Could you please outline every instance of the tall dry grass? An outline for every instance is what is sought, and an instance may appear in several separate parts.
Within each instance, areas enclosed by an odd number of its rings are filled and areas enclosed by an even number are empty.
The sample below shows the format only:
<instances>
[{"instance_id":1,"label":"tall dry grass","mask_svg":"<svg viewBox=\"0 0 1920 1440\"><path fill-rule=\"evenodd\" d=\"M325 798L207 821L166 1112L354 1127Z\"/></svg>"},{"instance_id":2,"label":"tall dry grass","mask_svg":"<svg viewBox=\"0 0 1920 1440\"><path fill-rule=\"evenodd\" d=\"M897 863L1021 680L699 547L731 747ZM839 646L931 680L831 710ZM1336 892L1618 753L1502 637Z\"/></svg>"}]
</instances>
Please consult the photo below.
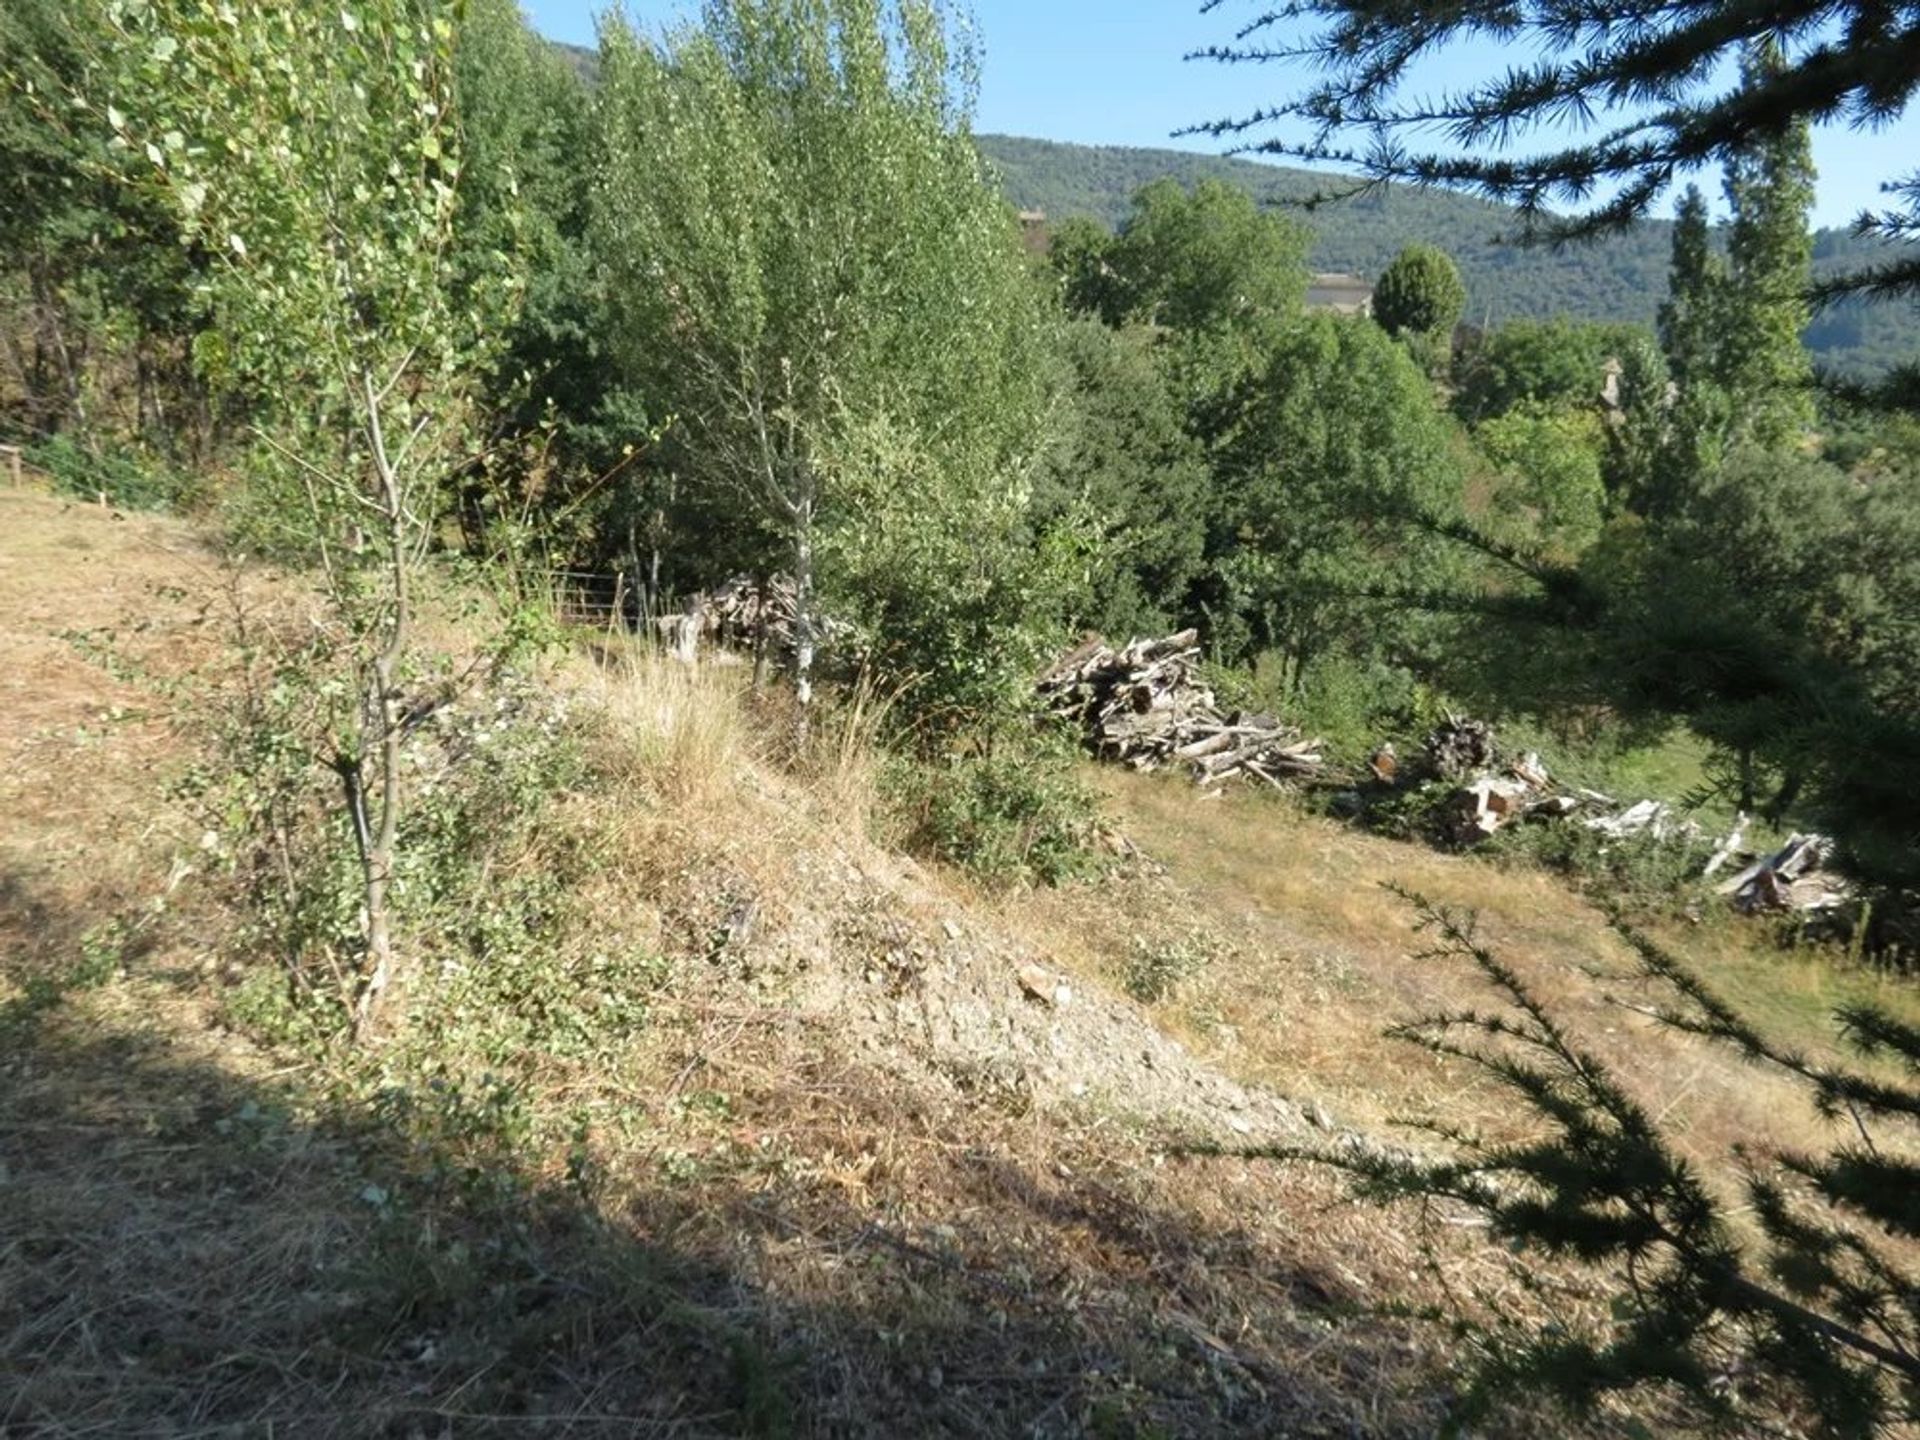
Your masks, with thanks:
<instances>
[{"instance_id":1,"label":"tall dry grass","mask_svg":"<svg viewBox=\"0 0 1920 1440\"><path fill-rule=\"evenodd\" d=\"M725 807L738 793L744 777L764 760L764 745L746 715L743 674L739 669L680 663L646 638L607 636L590 646L590 657L566 668L564 676L576 700L599 725L596 769L634 781L661 804L701 811Z\"/></svg>"}]
</instances>

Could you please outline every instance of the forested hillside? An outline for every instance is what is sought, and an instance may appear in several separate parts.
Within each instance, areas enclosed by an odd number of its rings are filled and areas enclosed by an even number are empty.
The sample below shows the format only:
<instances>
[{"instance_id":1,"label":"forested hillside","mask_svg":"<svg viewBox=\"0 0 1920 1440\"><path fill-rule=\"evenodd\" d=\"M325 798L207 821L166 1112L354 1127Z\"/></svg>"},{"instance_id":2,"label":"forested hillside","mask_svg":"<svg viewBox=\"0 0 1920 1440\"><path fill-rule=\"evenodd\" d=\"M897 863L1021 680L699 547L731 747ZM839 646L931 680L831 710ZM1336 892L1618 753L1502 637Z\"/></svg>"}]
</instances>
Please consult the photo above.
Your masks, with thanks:
<instances>
[{"instance_id":1,"label":"forested hillside","mask_svg":"<svg viewBox=\"0 0 1920 1440\"><path fill-rule=\"evenodd\" d=\"M1557 252L1500 243L1512 217L1503 207L1451 192L1400 187L1293 213L1315 233L1309 262L1318 270L1355 272L1371 279L1408 243L1434 244L1454 256L1468 285L1467 321L1484 326L1517 317L1569 316L1585 320L1652 325L1665 290L1672 224L1650 221L1626 235ZM1017 208L1043 210L1052 220L1085 215L1111 226L1123 221L1136 190L1156 179L1171 177L1187 184L1213 177L1247 190L1263 203L1298 202L1328 189L1327 175L1248 160L1171 150L1079 145L990 133L978 141ZM1816 317L1805 338L1820 363L1842 373L1875 374L1920 356L1920 317L1908 306L1846 303ZM1825 228L1814 233L1816 271L1855 267L1882 257L1885 246Z\"/></svg>"}]
</instances>

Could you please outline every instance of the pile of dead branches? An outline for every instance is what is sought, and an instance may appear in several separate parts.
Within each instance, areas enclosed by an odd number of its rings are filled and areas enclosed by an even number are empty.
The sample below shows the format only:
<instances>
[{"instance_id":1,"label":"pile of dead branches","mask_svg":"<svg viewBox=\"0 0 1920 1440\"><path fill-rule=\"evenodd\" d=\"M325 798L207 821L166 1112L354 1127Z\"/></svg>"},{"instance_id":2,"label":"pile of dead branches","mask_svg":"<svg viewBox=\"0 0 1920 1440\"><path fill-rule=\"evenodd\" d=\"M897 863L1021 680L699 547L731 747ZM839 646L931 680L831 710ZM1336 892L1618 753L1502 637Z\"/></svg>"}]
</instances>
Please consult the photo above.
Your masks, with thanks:
<instances>
[{"instance_id":1,"label":"pile of dead branches","mask_svg":"<svg viewBox=\"0 0 1920 1440\"><path fill-rule=\"evenodd\" d=\"M789 576L778 574L765 579L739 575L689 597L678 613L661 616L653 622L662 641L681 659L691 663L702 644L786 660L796 648L798 606L796 586ZM854 651L855 630L843 620L815 613L813 642L821 650Z\"/></svg>"},{"instance_id":2,"label":"pile of dead branches","mask_svg":"<svg viewBox=\"0 0 1920 1440\"><path fill-rule=\"evenodd\" d=\"M1253 778L1276 788L1320 773L1323 747L1270 715L1222 710L1201 675L1197 631L1189 629L1164 638L1136 640L1118 651L1096 636L1062 657L1038 682L1037 691L1048 712L1078 729L1088 750L1098 758L1146 771L1184 764L1199 785L1210 789L1235 778Z\"/></svg>"}]
</instances>

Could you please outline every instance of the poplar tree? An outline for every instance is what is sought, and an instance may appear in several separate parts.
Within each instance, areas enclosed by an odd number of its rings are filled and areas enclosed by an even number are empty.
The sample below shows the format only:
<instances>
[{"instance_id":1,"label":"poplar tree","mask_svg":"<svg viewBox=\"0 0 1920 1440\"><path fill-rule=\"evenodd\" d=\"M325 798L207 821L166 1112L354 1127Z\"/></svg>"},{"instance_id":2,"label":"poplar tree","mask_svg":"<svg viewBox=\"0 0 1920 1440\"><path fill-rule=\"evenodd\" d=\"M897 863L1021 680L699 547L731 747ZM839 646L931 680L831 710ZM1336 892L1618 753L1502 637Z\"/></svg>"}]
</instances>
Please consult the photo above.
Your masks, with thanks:
<instances>
[{"instance_id":1,"label":"poplar tree","mask_svg":"<svg viewBox=\"0 0 1920 1440\"><path fill-rule=\"evenodd\" d=\"M453 239L463 158L453 96L458 0L296 0L239 8L220 0L111 0L115 42L90 110L188 235L214 257L204 281L214 329L195 349L202 366L250 405L260 449L250 476L255 512L284 549L316 564L327 603L326 641L303 674L302 745L331 777L358 868L362 958L350 982L357 1031L380 1024L389 992L404 978L396 927L407 791L407 687L422 678L415 598L455 470L469 453L475 380L491 354L492 335L518 304L520 274L502 251L455 280Z\"/></svg>"},{"instance_id":2,"label":"poplar tree","mask_svg":"<svg viewBox=\"0 0 1920 1440\"><path fill-rule=\"evenodd\" d=\"M1040 288L1029 273L1011 212L990 185L967 129L973 59L927 0L715 0L701 23L652 44L615 19L605 31L599 125L604 168L594 199L593 246L608 277L619 364L670 423L662 451L767 566L787 569L797 589L793 677L805 730L824 595L869 625L875 658L899 674L920 676L914 699L955 709L991 703L1025 659L1015 637L1046 608L1020 550L1047 399Z\"/></svg>"},{"instance_id":3,"label":"poplar tree","mask_svg":"<svg viewBox=\"0 0 1920 1440\"><path fill-rule=\"evenodd\" d=\"M1808 220L1815 193L1809 125L1800 119L1735 150L1727 162L1726 193L1732 216L1728 246L1727 302L1722 308L1718 345L1721 381L1736 403L1736 433L1767 448L1783 447L1813 424L1812 364L1802 338L1811 319L1812 243ZM1785 63L1777 44L1758 45L1746 59L1744 81L1751 90L1780 75Z\"/></svg>"}]
</instances>

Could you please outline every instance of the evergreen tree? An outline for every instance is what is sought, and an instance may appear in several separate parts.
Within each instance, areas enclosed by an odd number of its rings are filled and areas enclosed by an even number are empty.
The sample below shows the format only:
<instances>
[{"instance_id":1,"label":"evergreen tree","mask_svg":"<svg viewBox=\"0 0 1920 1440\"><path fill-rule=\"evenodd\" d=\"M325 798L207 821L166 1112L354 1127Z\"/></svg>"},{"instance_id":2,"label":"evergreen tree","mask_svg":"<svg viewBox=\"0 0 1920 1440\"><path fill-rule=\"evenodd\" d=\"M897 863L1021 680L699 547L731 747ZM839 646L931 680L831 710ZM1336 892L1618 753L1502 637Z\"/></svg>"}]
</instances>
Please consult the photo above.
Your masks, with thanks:
<instances>
[{"instance_id":1,"label":"evergreen tree","mask_svg":"<svg viewBox=\"0 0 1920 1440\"><path fill-rule=\"evenodd\" d=\"M1668 295L1659 312L1659 336L1674 381L1683 387L1696 380L1706 380L1719 373L1718 352L1722 338L1716 309L1725 289L1725 261L1713 250L1707 203L1699 187L1690 185L1683 193L1676 211Z\"/></svg>"},{"instance_id":2,"label":"evergreen tree","mask_svg":"<svg viewBox=\"0 0 1920 1440\"><path fill-rule=\"evenodd\" d=\"M1198 127L1209 134L1238 137L1248 150L1338 165L1373 180L1448 185L1516 206L1533 234L1580 236L1620 229L1647 215L1676 182L1704 167L1732 161L1758 143L1788 138L1804 122L1883 123L1901 115L1920 86L1911 13L1879 0L1804 0L1735 6L1696 0L1670 5L1624 7L1613 0L1516 0L1512 3L1408 4L1401 0L1302 0L1270 8L1243 24L1234 40L1202 52L1218 61L1303 66L1319 74L1280 103ZM1889 179L1890 209L1861 218L1866 232L1902 239L1920 230L1920 174ZM1833 282L1837 287L1901 293L1920 287L1920 257L1901 255ZM1475 57L1452 48L1488 34L1501 38L1501 52L1538 55L1534 62L1475 73ZM1777 42L1777 61L1756 76L1730 79L1734 64ZM1445 60L1453 85L1426 89L1429 58ZM1446 146L1423 150L1408 139L1422 131L1446 136ZM1273 131L1294 121L1299 140ZM1528 152L1526 138L1556 138Z\"/></svg>"},{"instance_id":3,"label":"evergreen tree","mask_svg":"<svg viewBox=\"0 0 1920 1440\"><path fill-rule=\"evenodd\" d=\"M1086 611L1074 618L1117 639L1167 631L1184 612L1188 591L1202 564L1210 495L1210 474L1202 447L1186 428L1186 418L1154 353L1152 335L1139 326L1116 330L1084 317L1066 324L1059 340L1070 379L1055 444L1035 481L1035 519L1042 527L1057 519L1086 525L1101 537L1087 552Z\"/></svg>"},{"instance_id":4,"label":"evergreen tree","mask_svg":"<svg viewBox=\"0 0 1920 1440\"><path fill-rule=\"evenodd\" d=\"M1761 135L1733 152L1727 163L1726 191L1732 219L1729 235L1726 299L1718 324L1719 381L1735 400L1737 433L1769 449L1785 446L1807 430L1813 422L1812 365L1802 337L1811 318L1812 242L1808 219L1814 197L1810 129L1805 120L1796 120L1776 134ZM1776 44L1757 46L1743 69L1748 88L1757 88L1780 75L1785 63Z\"/></svg>"}]
</instances>

